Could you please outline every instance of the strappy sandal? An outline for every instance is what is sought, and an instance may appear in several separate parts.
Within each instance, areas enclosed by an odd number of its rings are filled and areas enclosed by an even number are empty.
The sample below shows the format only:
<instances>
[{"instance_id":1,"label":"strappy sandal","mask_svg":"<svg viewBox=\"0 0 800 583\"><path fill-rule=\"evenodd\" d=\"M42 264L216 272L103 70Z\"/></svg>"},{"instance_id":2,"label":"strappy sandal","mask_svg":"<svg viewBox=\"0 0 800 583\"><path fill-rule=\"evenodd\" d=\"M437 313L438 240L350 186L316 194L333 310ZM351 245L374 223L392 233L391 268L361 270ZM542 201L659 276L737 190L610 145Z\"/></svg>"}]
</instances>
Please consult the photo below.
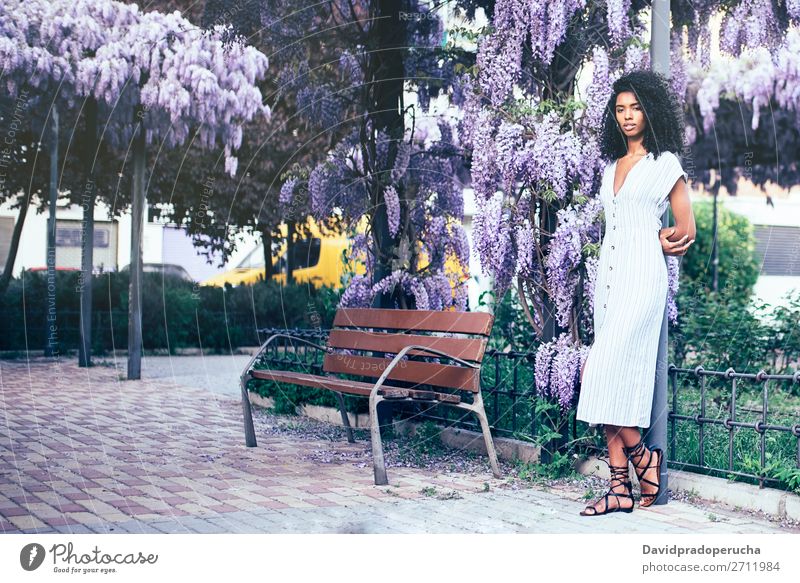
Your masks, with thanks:
<instances>
[{"instance_id":1,"label":"strappy sandal","mask_svg":"<svg viewBox=\"0 0 800 583\"><path fill-rule=\"evenodd\" d=\"M636 445L629 448L623 447L625 454L634 466L634 470L636 474L640 484L644 483L658 488L655 493L641 493L640 507L649 507L654 503L661 492L662 487L660 477L662 464L664 453L660 448L647 449L641 439ZM648 480L643 477L647 470L653 468L657 468L658 483ZM639 467L640 463L644 457L646 451L649 454L644 468ZM650 465L655 452L658 452L658 463L654 466Z\"/></svg>"},{"instance_id":2,"label":"strappy sandal","mask_svg":"<svg viewBox=\"0 0 800 583\"><path fill-rule=\"evenodd\" d=\"M597 516L607 514L614 512L623 512L628 513L632 512L635 504L635 500L632 494L632 485L629 479L629 470L628 466L615 466L608 464L611 472L611 486L609 490L601 499L605 501L605 509L599 513L595 507L599 500L594 505L588 506L580 513L581 516ZM630 498L632 503L630 507L623 507L618 498ZM613 496L617 497L616 507L609 506L609 496ZM617 488L622 485L627 491L627 493L613 492L614 488Z\"/></svg>"}]
</instances>

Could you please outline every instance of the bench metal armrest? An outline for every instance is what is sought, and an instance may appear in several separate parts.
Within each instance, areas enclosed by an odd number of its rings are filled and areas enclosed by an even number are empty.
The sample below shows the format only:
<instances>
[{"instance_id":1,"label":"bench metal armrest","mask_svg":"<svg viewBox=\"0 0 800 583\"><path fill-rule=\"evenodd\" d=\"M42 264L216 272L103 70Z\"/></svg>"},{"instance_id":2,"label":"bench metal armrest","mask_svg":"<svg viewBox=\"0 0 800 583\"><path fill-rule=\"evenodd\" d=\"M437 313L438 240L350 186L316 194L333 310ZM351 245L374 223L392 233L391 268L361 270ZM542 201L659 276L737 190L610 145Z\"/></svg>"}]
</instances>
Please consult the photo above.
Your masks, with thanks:
<instances>
[{"instance_id":1,"label":"bench metal armrest","mask_svg":"<svg viewBox=\"0 0 800 583\"><path fill-rule=\"evenodd\" d=\"M269 345L277 338L286 338L312 347L330 354L331 349L329 348L296 336L280 333L276 333L269 337L250 360L240 377L240 382L245 383L250 372L255 363Z\"/></svg>"},{"instance_id":2,"label":"bench metal armrest","mask_svg":"<svg viewBox=\"0 0 800 583\"><path fill-rule=\"evenodd\" d=\"M379 378L372 389L370 398L373 398L374 396L381 387L390 373L410 350L420 350L451 359L473 369L480 369L480 364L471 363L462 359L450 355L445 352L435 349L418 345L410 345L405 347L399 352L395 356Z\"/></svg>"}]
</instances>

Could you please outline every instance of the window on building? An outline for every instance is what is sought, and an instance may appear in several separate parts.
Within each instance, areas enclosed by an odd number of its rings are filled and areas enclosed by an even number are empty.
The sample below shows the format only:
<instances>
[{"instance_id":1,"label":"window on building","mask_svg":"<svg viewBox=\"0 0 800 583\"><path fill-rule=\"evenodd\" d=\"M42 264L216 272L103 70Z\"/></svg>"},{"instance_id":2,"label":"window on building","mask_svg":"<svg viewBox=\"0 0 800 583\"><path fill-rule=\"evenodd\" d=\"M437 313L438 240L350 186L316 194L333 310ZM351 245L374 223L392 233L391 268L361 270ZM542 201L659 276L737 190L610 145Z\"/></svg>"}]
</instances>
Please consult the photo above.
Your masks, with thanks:
<instances>
[{"instance_id":1,"label":"window on building","mask_svg":"<svg viewBox=\"0 0 800 583\"><path fill-rule=\"evenodd\" d=\"M800 227L767 225L754 225L754 232L756 240L756 249L757 257L762 265L760 275L785 276L800 276Z\"/></svg>"},{"instance_id":2,"label":"window on building","mask_svg":"<svg viewBox=\"0 0 800 583\"><path fill-rule=\"evenodd\" d=\"M321 246L321 239L316 238L310 239L303 239L296 242L293 248L294 268L299 269L313 267L319 263Z\"/></svg>"}]
</instances>

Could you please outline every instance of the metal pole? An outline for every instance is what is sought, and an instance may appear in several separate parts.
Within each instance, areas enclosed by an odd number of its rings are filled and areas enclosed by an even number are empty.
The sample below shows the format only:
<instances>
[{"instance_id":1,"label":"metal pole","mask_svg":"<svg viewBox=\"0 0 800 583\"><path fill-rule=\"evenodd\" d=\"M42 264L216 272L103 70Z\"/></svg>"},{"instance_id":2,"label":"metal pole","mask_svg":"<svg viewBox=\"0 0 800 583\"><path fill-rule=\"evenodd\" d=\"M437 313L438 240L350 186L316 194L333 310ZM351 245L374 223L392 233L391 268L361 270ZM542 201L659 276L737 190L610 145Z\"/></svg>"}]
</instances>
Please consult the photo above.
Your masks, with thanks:
<instances>
[{"instance_id":1,"label":"metal pole","mask_svg":"<svg viewBox=\"0 0 800 583\"><path fill-rule=\"evenodd\" d=\"M133 184L130 262L128 342L128 370L127 379L141 379L142 335L141 308L142 243L146 204L144 187L145 153L145 128L141 120L133 143Z\"/></svg>"},{"instance_id":2,"label":"metal pole","mask_svg":"<svg viewBox=\"0 0 800 583\"><path fill-rule=\"evenodd\" d=\"M667 455L667 432L668 404L667 400L668 322L667 311L665 306L660 335L656 369L655 386L650 427L645 432L644 438L648 448L659 447ZM670 78L670 0L654 0L652 4L651 35L650 53L652 69ZM668 498L667 464L662 463L660 476L661 492L654 504L667 504ZM669 226L668 211L662 217L662 227Z\"/></svg>"},{"instance_id":3,"label":"metal pole","mask_svg":"<svg viewBox=\"0 0 800 583\"><path fill-rule=\"evenodd\" d=\"M53 104L51 119L50 150L49 203L49 215L47 227L47 296L45 310L45 336L46 340L44 354L48 357L58 356L57 329L56 287L56 215L57 197L58 161L59 118L57 108Z\"/></svg>"},{"instance_id":4,"label":"metal pole","mask_svg":"<svg viewBox=\"0 0 800 583\"><path fill-rule=\"evenodd\" d=\"M720 183L718 179L712 190L713 194L713 222L712 245L712 274L713 272L712 288L714 292L719 292L718 267L719 262L718 255L718 241L717 237L718 221L718 195Z\"/></svg>"}]
</instances>

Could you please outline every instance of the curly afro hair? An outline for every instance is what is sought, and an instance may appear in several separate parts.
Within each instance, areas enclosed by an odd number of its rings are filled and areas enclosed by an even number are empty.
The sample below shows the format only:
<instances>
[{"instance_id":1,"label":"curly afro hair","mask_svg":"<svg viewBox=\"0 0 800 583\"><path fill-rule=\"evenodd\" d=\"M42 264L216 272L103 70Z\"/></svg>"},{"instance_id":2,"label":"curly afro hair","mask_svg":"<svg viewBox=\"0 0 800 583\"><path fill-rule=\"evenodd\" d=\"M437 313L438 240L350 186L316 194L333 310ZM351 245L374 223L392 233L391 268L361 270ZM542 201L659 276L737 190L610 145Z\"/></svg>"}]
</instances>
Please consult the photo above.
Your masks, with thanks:
<instances>
[{"instance_id":1,"label":"curly afro hair","mask_svg":"<svg viewBox=\"0 0 800 583\"><path fill-rule=\"evenodd\" d=\"M612 94L607 104L604 115L600 141L600 150L602 157L612 162L627 154L627 139L617 121L615 113L617 96L623 92L629 91L634 93L642 107L646 122L643 144L645 149L657 158L664 150L678 154L683 150L685 126L684 115L677 98L671 90L667 79L659 73L648 70L636 70L624 75L614 82Z\"/></svg>"}]
</instances>

